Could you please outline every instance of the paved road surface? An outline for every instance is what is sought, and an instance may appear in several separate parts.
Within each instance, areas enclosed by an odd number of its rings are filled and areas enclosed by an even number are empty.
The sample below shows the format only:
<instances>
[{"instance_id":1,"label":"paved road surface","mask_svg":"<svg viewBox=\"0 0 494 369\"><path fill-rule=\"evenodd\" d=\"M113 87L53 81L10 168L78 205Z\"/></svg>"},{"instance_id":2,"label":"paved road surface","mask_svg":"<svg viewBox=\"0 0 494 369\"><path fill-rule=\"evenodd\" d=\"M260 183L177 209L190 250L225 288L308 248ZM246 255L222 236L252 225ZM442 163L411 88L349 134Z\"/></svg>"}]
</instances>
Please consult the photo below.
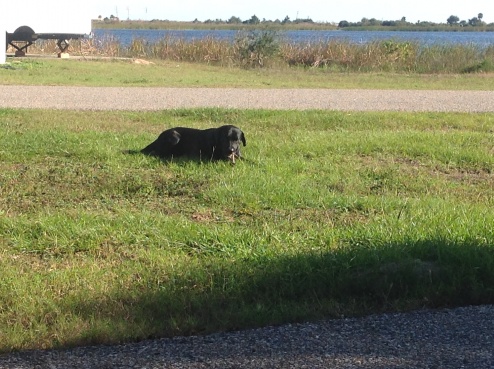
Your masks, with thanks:
<instances>
[{"instance_id":1,"label":"paved road surface","mask_svg":"<svg viewBox=\"0 0 494 369\"><path fill-rule=\"evenodd\" d=\"M101 87L37 86L18 86L0 85L0 107L27 108L79 109L90 110L156 110L177 108L208 107L263 109L322 109L352 111L407 111L494 112L494 91L432 91L410 90L342 90L320 89L251 89L229 88L193 88Z\"/></svg>"},{"instance_id":2,"label":"paved road surface","mask_svg":"<svg viewBox=\"0 0 494 369\"><path fill-rule=\"evenodd\" d=\"M276 368L339 369L361 368L370 369L494 369L494 306L482 306L437 311L431 310L401 314L383 314L354 319L327 320L315 323L297 324L226 333L221 333L200 337L179 337L171 339L152 340L123 345L84 347L60 351L42 351L24 352L0 356L0 369L72 369L131 368L194 369L205 368L228 369L272 369Z\"/></svg>"}]
</instances>

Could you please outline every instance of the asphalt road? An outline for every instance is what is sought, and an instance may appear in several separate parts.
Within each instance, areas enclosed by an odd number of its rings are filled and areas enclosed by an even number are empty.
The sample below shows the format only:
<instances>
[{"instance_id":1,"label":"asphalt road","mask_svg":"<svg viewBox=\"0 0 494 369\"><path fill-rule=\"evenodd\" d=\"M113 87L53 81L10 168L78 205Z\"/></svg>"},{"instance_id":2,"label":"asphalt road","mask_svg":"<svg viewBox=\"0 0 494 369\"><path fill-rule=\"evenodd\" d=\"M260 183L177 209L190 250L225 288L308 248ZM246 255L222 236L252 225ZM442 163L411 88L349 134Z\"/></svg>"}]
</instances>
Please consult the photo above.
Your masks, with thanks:
<instances>
[{"instance_id":1,"label":"asphalt road","mask_svg":"<svg viewBox=\"0 0 494 369\"><path fill-rule=\"evenodd\" d=\"M327 320L313 323L293 324L234 332L219 333L206 336L178 337L167 339L150 340L122 345L83 347L64 350L47 350L20 352L0 356L0 369L79 369L123 368L134 369L154 368L179 369L303 369L353 369L357 368L374 369L494 369L494 306L480 306L454 309L428 310L399 314L381 314L360 318Z\"/></svg>"},{"instance_id":2,"label":"asphalt road","mask_svg":"<svg viewBox=\"0 0 494 369\"><path fill-rule=\"evenodd\" d=\"M0 107L93 110L156 110L182 108L213 107L247 109L272 109L295 110L316 109L347 111L422 111L445 112L494 112L494 91L391 90L277 89L209 88L164 88L132 87L83 87L61 86L30 86L0 85Z\"/></svg>"}]
</instances>

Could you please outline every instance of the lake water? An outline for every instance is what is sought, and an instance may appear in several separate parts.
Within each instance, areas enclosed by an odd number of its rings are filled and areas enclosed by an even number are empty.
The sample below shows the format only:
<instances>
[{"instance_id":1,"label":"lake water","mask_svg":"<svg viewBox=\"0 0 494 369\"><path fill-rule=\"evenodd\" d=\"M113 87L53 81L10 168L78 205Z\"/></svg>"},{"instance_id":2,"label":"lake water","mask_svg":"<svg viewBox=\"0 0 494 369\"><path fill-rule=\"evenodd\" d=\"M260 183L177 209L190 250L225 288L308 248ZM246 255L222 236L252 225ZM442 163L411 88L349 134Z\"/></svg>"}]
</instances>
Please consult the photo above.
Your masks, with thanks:
<instances>
[{"instance_id":1,"label":"lake water","mask_svg":"<svg viewBox=\"0 0 494 369\"><path fill-rule=\"evenodd\" d=\"M422 45L444 44L465 44L483 48L494 45L494 32L432 32L410 31L352 31L330 30L319 31L299 30L297 31L280 31L276 33L282 41L305 43L335 40L339 40L362 44L374 41L384 40L407 41L417 42ZM211 37L222 40L233 41L241 31L233 30L146 30L94 29L94 40L104 40L110 37L118 41L124 46L128 46L133 39L141 39L153 43L167 37L182 39L189 41Z\"/></svg>"}]
</instances>

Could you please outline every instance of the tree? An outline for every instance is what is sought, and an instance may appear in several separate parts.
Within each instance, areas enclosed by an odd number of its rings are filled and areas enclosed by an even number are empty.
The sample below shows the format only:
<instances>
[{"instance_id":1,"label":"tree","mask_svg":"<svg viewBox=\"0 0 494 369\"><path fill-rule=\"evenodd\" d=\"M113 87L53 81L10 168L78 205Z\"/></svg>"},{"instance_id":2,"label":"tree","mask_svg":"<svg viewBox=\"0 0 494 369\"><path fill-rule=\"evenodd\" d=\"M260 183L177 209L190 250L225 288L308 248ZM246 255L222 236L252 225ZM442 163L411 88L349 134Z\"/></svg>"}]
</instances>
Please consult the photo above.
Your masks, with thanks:
<instances>
[{"instance_id":1,"label":"tree","mask_svg":"<svg viewBox=\"0 0 494 369\"><path fill-rule=\"evenodd\" d=\"M227 22L227 23L232 24L237 24L242 23L241 19L238 17L232 16Z\"/></svg>"},{"instance_id":2,"label":"tree","mask_svg":"<svg viewBox=\"0 0 494 369\"><path fill-rule=\"evenodd\" d=\"M481 21L476 17L471 18L473 19L469 19L468 23L472 26L477 26L481 24Z\"/></svg>"},{"instance_id":3,"label":"tree","mask_svg":"<svg viewBox=\"0 0 494 369\"><path fill-rule=\"evenodd\" d=\"M381 23L374 18L369 19L364 17L364 18L361 19L361 25L364 26L373 26L378 25Z\"/></svg>"},{"instance_id":4,"label":"tree","mask_svg":"<svg viewBox=\"0 0 494 369\"><path fill-rule=\"evenodd\" d=\"M287 23L291 23L291 21L289 17L287 15L281 23L282 25L283 23L283 25Z\"/></svg>"},{"instance_id":5,"label":"tree","mask_svg":"<svg viewBox=\"0 0 494 369\"><path fill-rule=\"evenodd\" d=\"M349 27L350 25L348 21L344 20L343 20L339 22L338 27L340 28Z\"/></svg>"},{"instance_id":6,"label":"tree","mask_svg":"<svg viewBox=\"0 0 494 369\"><path fill-rule=\"evenodd\" d=\"M447 23L450 25L457 24L459 21L460 20L458 16L451 15L447 20Z\"/></svg>"},{"instance_id":7,"label":"tree","mask_svg":"<svg viewBox=\"0 0 494 369\"><path fill-rule=\"evenodd\" d=\"M478 19L481 20L482 20L483 17L483 13L479 13L478 15Z\"/></svg>"},{"instance_id":8,"label":"tree","mask_svg":"<svg viewBox=\"0 0 494 369\"><path fill-rule=\"evenodd\" d=\"M369 24L372 26L379 25L380 22L375 18L371 18L369 21Z\"/></svg>"},{"instance_id":9,"label":"tree","mask_svg":"<svg viewBox=\"0 0 494 369\"><path fill-rule=\"evenodd\" d=\"M246 22L249 24L258 24L260 23L260 19L255 15L254 15L250 18L251 19Z\"/></svg>"},{"instance_id":10,"label":"tree","mask_svg":"<svg viewBox=\"0 0 494 369\"><path fill-rule=\"evenodd\" d=\"M310 18L301 19L303 18L297 18L294 22L295 24L306 23L313 23L313 20Z\"/></svg>"},{"instance_id":11,"label":"tree","mask_svg":"<svg viewBox=\"0 0 494 369\"><path fill-rule=\"evenodd\" d=\"M384 26L396 26L396 21L384 20L386 21L382 21L381 25Z\"/></svg>"}]
</instances>

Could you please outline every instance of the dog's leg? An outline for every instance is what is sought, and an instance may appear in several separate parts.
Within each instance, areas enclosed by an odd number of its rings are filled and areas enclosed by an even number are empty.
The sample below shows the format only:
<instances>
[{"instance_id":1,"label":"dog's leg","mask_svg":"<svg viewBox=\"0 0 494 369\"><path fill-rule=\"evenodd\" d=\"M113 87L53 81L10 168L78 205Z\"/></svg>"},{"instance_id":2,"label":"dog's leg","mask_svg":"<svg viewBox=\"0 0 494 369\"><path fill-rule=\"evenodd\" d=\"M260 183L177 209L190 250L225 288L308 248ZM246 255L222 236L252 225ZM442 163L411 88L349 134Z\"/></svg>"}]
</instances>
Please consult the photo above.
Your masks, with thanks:
<instances>
[{"instance_id":1,"label":"dog's leg","mask_svg":"<svg viewBox=\"0 0 494 369\"><path fill-rule=\"evenodd\" d=\"M181 135L175 130L169 130L162 132L156 140L140 151L144 154L151 155L164 156L167 150L167 147L177 145L181 138Z\"/></svg>"},{"instance_id":2,"label":"dog's leg","mask_svg":"<svg viewBox=\"0 0 494 369\"><path fill-rule=\"evenodd\" d=\"M153 142L141 150L140 152L147 155L152 155L155 151L156 141Z\"/></svg>"}]
</instances>

